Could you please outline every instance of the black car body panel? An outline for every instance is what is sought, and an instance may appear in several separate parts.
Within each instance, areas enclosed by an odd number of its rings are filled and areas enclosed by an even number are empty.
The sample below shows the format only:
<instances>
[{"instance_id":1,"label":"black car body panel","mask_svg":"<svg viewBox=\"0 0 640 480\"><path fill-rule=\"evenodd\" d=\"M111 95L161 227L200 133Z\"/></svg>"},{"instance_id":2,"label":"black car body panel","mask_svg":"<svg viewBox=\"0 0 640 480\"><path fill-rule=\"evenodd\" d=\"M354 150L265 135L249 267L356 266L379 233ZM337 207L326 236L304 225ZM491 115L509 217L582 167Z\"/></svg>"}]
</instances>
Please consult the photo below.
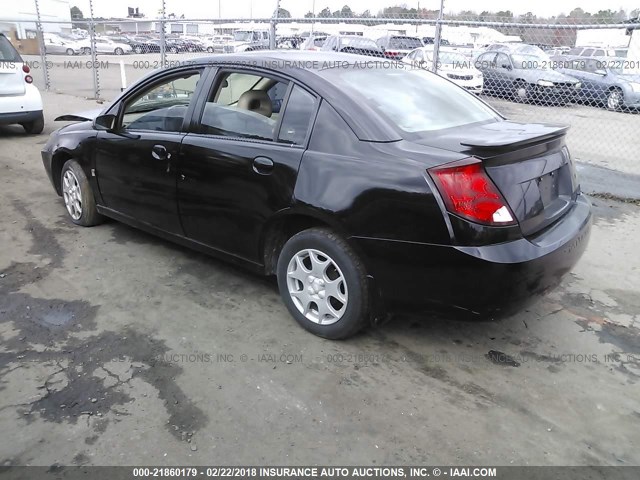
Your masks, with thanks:
<instances>
[{"instance_id":1,"label":"black car body panel","mask_svg":"<svg viewBox=\"0 0 640 480\"><path fill-rule=\"evenodd\" d=\"M75 158L82 166L94 189L99 212L171 240L267 274L274 273L272 253L277 251L277 238L295 225L324 225L343 235L360 255L381 298L389 304L418 304L492 315L510 312L558 284L563 274L573 266L586 247L591 219L589 204L579 189L573 165L564 143L564 127L519 124L502 120L460 127L419 138L401 133L374 107L351 98L312 68L278 69L277 61L352 62L368 58L346 54L294 52L254 52L197 59L190 65L155 72L130 87L102 113L118 117L121 103L168 75L197 70L202 73L197 88L176 132L124 132L96 129L90 121L66 126L54 133L42 152L44 166L56 190L60 194L59 173L65 160ZM257 72L283 78L315 95L316 100L308 138L300 145L201 134L197 123L207 94L224 70ZM429 169L471 158L478 158L505 198L517 219L511 225L491 226L471 222L447 210ZM168 155L156 159L154 147L161 145ZM262 62L246 66L257 58Z\"/></svg>"}]
</instances>

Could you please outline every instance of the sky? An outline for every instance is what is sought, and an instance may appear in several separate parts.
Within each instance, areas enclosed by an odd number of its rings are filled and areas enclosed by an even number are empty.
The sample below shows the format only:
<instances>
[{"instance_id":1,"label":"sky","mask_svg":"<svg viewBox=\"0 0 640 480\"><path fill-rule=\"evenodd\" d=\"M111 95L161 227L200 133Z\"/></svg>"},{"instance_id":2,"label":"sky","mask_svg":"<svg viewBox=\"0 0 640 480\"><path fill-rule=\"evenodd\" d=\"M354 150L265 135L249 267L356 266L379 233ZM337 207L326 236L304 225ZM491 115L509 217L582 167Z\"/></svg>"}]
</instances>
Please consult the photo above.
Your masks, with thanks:
<instances>
[{"instance_id":1,"label":"sky","mask_svg":"<svg viewBox=\"0 0 640 480\"><path fill-rule=\"evenodd\" d=\"M539 16L550 16L562 13L568 14L573 8L580 7L592 13L605 8L615 10L622 8L629 11L640 7L640 0L614 0L610 2L603 0L538 0L534 2L507 0L445 0L445 11L457 12L462 10L489 11L512 10L516 15L530 11ZM263 18L270 17L275 9L276 0L165 0L167 13L184 14L186 18L218 18L220 6L222 18ZM374 14L385 7L404 4L409 8L418 6L418 1L388 0L281 0L281 7L289 10L293 17L301 17L313 8L314 2L316 13L328 6L332 11L340 9L347 3L356 14L368 9ZM110 17L126 17L128 7L137 7L148 17L156 17L162 4L162 0L93 0L95 16ZM89 0L69 0L71 6L77 5L83 12L85 16L89 16ZM420 0L420 8L439 9L440 0Z\"/></svg>"}]
</instances>

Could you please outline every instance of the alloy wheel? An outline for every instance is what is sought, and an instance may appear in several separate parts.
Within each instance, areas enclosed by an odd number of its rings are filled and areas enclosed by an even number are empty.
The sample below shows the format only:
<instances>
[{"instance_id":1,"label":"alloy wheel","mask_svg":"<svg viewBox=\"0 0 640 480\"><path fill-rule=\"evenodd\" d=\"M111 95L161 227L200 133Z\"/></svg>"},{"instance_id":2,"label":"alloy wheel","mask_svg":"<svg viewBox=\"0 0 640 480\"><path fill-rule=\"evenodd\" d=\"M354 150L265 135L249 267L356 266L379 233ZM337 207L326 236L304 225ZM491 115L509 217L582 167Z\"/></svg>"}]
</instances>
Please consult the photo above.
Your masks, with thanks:
<instances>
[{"instance_id":1,"label":"alloy wheel","mask_svg":"<svg viewBox=\"0 0 640 480\"><path fill-rule=\"evenodd\" d=\"M620 91L618 90L612 90L609 94L607 100L607 105L609 109L613 110L617 110L621 106L622 100L622 95Z\"/></svg>"},{"instance_id":2,"label":"alloy wheel","mask_svg":"<svg viewBox=\"0 0 640 480\"><path fill-rule=\"evenodd\" d=\"M74 220L78 220L82 215L82 201L80 185L76 176L71 170L67 170L63 176L63 183L62 188L64 201L67 209L70 215Z\"/></svg>"},{"instance_id":3,"label":"alloy wheel","mask_svg":"<svg viewBox=\"0 0 640 480\"><path fill-rule=\"evenodd\" d=\"M315 249L304 249L295 254L291 259L287 268L287 283L289 294L298 311L313 323L324 325L330 325L340 320L346 311L348 300L348 293L346 279L335 261L325 253Z\"/></svg>"}]
</instances>

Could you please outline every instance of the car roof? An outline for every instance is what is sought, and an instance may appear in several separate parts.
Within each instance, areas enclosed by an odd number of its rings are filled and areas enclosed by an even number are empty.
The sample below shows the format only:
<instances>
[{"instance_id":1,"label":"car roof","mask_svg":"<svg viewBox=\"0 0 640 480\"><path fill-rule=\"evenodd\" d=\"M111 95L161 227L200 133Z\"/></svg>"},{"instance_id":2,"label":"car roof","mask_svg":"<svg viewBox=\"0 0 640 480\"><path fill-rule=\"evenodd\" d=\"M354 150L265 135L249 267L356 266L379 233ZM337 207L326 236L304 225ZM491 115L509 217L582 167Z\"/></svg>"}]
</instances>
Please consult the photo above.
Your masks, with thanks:
<instances>
[{"instance_id":1,"label":"car roof","mask_svg":"<svg viewBox=\"0 0 640 480\"><path fill-rule=\"evenodd\" d=\"M295 63L296 68L311 71L319 71L324 69L333 62L340 62L340 66L346 67L355 65L365 59L371 62L371 57L327 51L313 52L302 50L258 50L236 54L222 54L200 57L189 62L191 65L226 64L245 64L249 61L255 66L260 66L259 61L263 61L267 68L269 63L280 62L278 61Z\"/></svg>"}]
</instances>

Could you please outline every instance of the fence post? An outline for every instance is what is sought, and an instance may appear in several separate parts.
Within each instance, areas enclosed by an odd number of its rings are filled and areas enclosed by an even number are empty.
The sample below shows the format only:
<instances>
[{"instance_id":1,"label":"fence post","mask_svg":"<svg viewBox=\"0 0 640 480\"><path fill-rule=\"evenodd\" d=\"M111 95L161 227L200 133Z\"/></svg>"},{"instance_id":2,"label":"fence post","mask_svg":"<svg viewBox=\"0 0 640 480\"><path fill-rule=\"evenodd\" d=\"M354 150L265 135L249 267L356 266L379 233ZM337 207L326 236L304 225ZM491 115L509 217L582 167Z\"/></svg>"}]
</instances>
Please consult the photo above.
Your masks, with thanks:
<instances>
[{"instance_id":1,"label":"fence post","mask_svg":"<svg viewBox=\"0 0 640 480\"><path fill-rule=\"evenodd\" d=\"M96 37L93 9L93 0L89 0L90 12L90 18L89 29L91 50L92 68L93 77L94 95L95 99L100 99L100 92L99 75L97 57L95 35Z\"/></svg>"},{"instance_id":2,"label":"fence post","mask_svg":"<svg viewBox=\"0 0 640 480\"><path fill-rule=\"evenodd\" d=\"M441 39L442 23L443 18L444 0L440 0L440 9L438 14L438 18L436 24L434 43L433 58L433 64L432 71L436 74L439 58L439 51Z\"/></svg>"},{"instance_id":3,"label":"fence post","mask_svg":"<svg viewBox=\"0 0 640 480\"><path fill-rule=\"evenodd\" d=\"M160 23L160 46L161 64L163 68L166 64L166 45L165 26L166 8L166 4L165 0L162 0L162 7Z\"/></svg>"},{"instance_id":4,"label":"fence post","mask_svg":"<svg viewBox=\"0 0 640 480\"><path fill-rule=\"evenodd\" d=\"M37 18L36 27L39 41L40 53L40 57L42 66L45 85L45 90L48 91L50 90L50 86L49 71L47 62L46 49L44 38L44 34L41 21L39 6L38 0L34 0L35 4Z\"/></svg>"},{"instance_id":5,"label":"fence post","mask_svg":"<svg viewBox=\"0 0 640 480\"><path fill-rule=\"evenodd\" d=\"M280 0L276 0L276 9L273 16L272 16L270 32L270 41L269 45L271 50L276 49L276 29L277 21L279 13L280 5Z\"/></svg>"}]
</instances>

